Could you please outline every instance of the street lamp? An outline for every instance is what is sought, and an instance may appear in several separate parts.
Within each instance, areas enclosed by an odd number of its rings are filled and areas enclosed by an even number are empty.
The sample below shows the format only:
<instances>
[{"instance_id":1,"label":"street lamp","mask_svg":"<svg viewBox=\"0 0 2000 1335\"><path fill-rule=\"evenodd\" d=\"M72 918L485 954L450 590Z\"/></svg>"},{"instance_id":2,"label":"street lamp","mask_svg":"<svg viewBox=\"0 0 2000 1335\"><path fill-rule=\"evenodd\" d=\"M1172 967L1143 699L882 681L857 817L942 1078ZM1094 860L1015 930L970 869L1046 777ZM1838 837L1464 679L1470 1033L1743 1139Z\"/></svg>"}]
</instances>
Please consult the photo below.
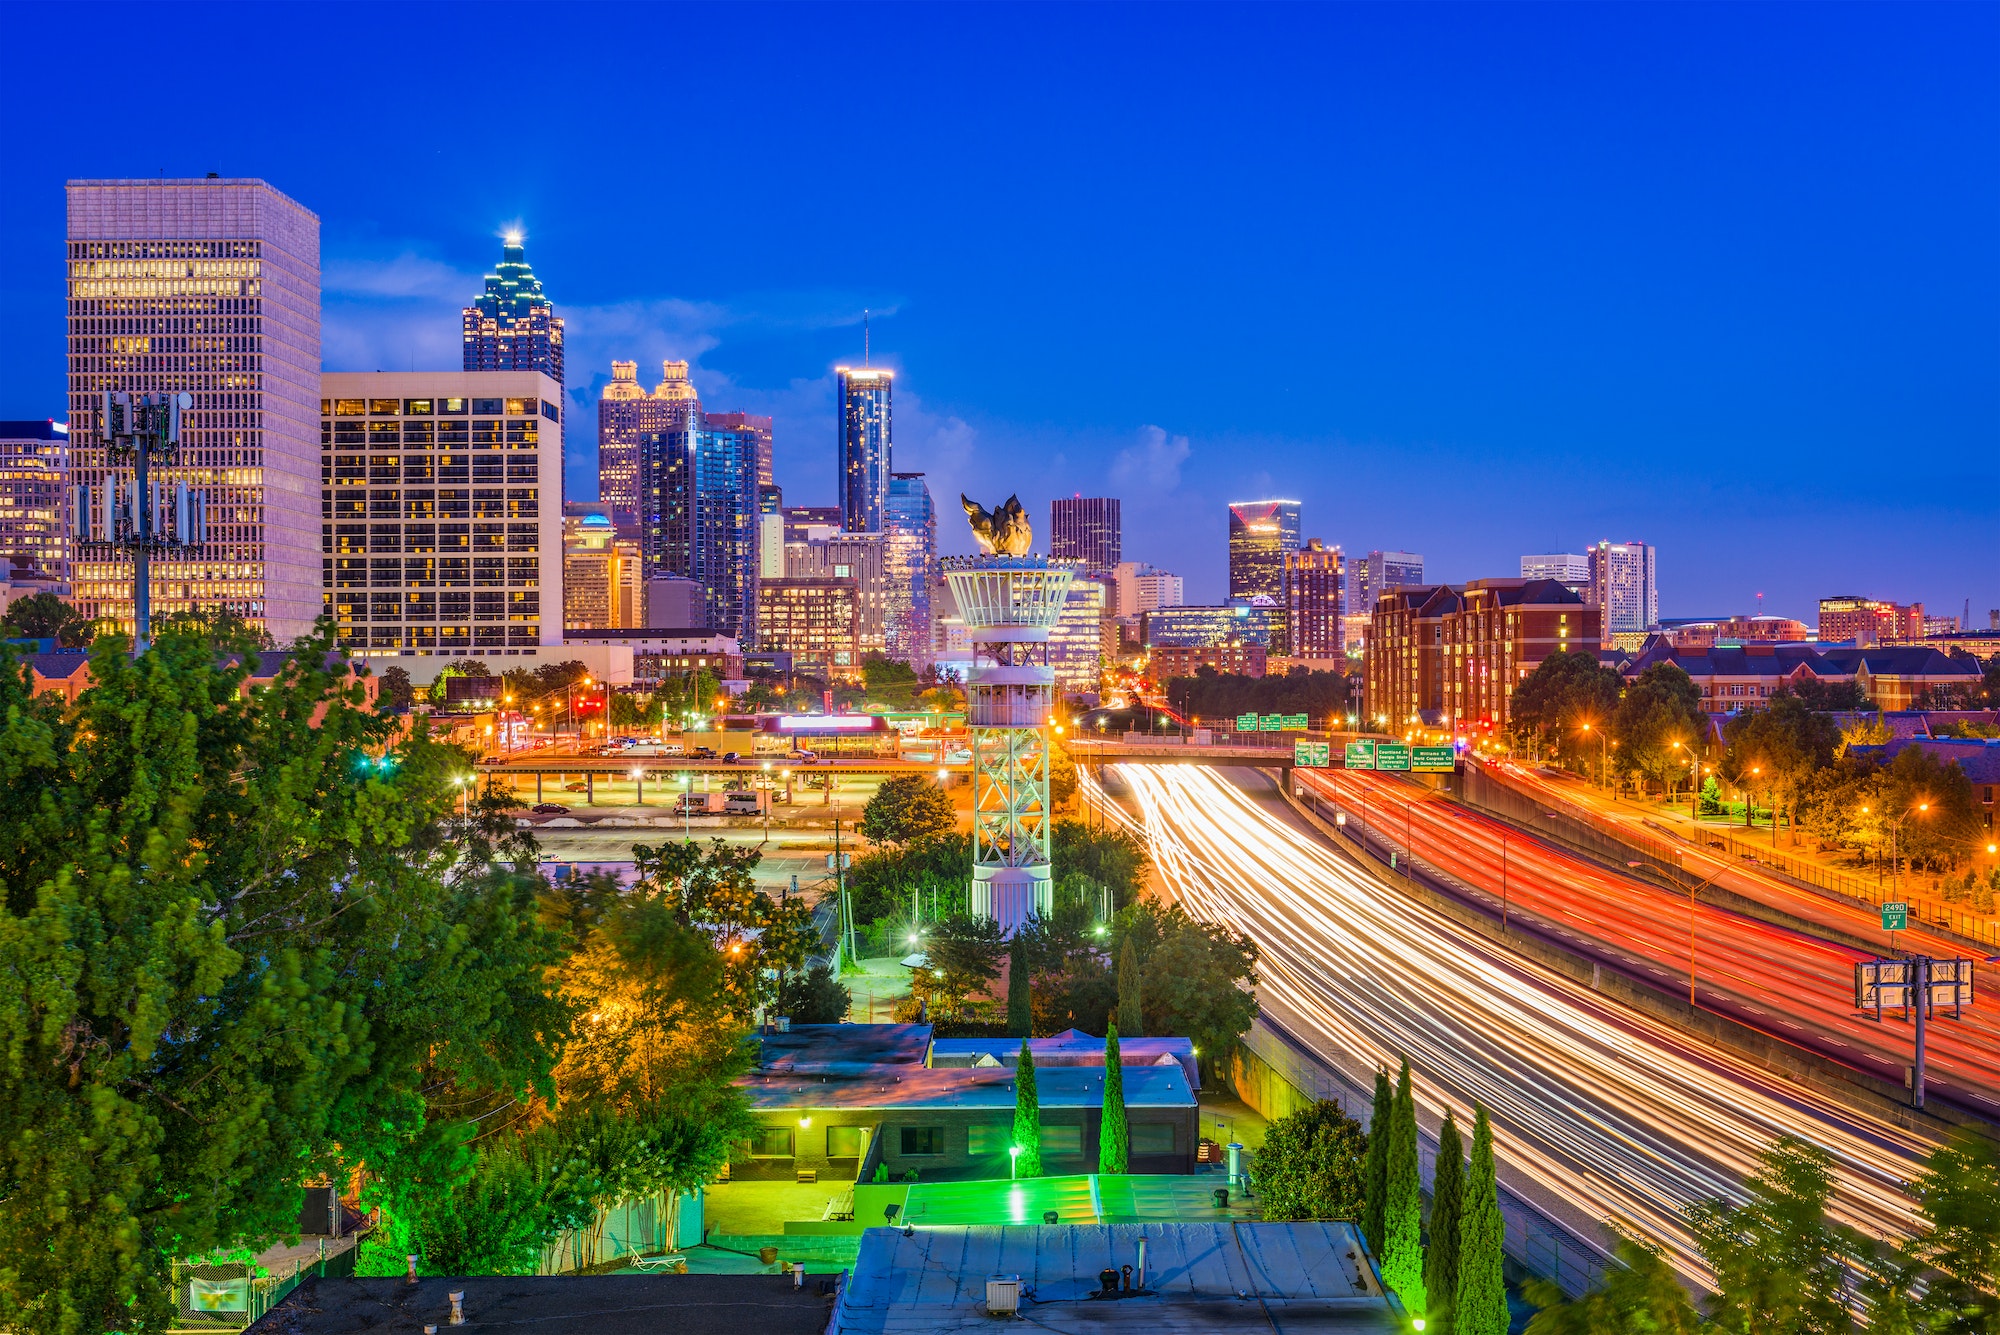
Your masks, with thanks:
<instances>
[{"instance_id":1,"label":"street lamp","mask_svg":"<svg viewBox=\"0 0 2000 1335\"><path fill-rule=\"evenodd\" d=\"M1018 1146L1010 1146L1009 1150L1010 1160L1010 1180L1017 1179L1018 1159L1022 1149Z\"/></svg>"},{"instance_id":2,"label":"street lamp","mask_svg":"<svg viewBox=\"0 0 2000 1335\"><path fill-rule=\"evenodd\" d=\"M1701 890L1708 888L1721 873L1722 868L1691 889L1679 879L1652 865L1633 860L1626 863L1628 867L1638 872L1655 875L1672 887L1688 894L1689 1005L1691 1010L1696 1008L1696 900Z\"/></svg>"},{"instance_id":3,"label":"street lamp","mask_svg":"<svg viewBox=\"0 0 2000 1335\"><path fill-rule=\"evenodd\" d=\"M643 807L643 769L635 766L630 773L635 783L635 805Z\"/></svg>"}]
</instances>

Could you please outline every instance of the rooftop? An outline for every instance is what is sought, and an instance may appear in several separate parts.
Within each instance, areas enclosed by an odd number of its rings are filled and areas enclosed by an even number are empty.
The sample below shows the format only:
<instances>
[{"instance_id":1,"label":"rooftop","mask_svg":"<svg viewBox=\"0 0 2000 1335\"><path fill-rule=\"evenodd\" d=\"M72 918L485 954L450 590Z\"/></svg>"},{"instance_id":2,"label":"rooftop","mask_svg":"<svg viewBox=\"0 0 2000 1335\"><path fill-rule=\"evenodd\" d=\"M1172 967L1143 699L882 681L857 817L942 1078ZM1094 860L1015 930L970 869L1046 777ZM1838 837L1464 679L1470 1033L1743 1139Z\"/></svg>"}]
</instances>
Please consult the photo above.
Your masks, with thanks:
<instances>
[{"instance_id":1,"label":"rooftop","mask_svg":"<svg viewBox=\"0 0 2000 1335\"><path fill-rule=\"evenodd\" d=\"M932 1041L930 1065L940 1069L980 1066L1014 1066L1018 1061L1021 1039L976 1037L939 1039ZM1193 1040L1183 1037L1120 1037L1121 1067L1179 1064L1195 1089L1201 1087ZM1079 1066L1102 1066L1106 1039L1073 1028L1056 1035L1027 1041L1038 1067Z\"/></svg>"},{"instance_id":2,"label":"rooftop","mask_svg":"<svg viewBox=\"0 0 2000 1335\"><path fill-rule=\"evenodd\" d=\"M761 1051L760 1065L766 1070L816 1074L861 1073L859 1068L886 1065L921 1068L932 1045L932 1026L916 1024L819 1024L791 1026L789 1032L761 1032L757 1036Z\"/></svg>"},{"instance_id":3,"label":"rooftop","mask_svg":"<svg viewBox=\"0 0 2000 1335\"><path fill-rule=\"evenodd\" d=\"M1005 1066L946 1069L915 1067L874 1066L859 1070L818 1073L759 1071L738 1079L753 1111L808 1109L986 1109L1012 1111L1015 1105L1014 1070ZM1126 1068L1123 1075L1126 1106L1195 1108L1197 1102L1184 1071L1177 1065ZM1053 1067L1037 1070L1037 1091L1041 1108L1100 1108L1104 1075L1098 1067Z\"/></svg>"},{"instance_id":4,"label":"rooftop","mask_svg":"<svg viewBox=\"0 0 2000 1335\"><path fill-rule=\"evenodd\" d=\"M1230 1206L1217 1206L1214 1193L1226 1183L1218 1174L1151 1174L1117 1175L1080 1174L1012 1180L991 1177L955 1179L938 1176L909 1186L897 1222L926 1227L1042 1223L1046 1212L1054 1211L1065 1224L1105 1224L1157 1221L1194 1222L1254 1219L1256 1211L1240 1193L1229 1192Z\"/></svg>"},{"instance_id":5,"label":"rooftop","mask_svg":"<svg viewBox=\"0 0 2000 1335\"><path fill-rule=\"evenodd\" d=\"M990 1328L985 1288L988 1277L1019 1275L1022 1316L1046 1329L1235 1332L1389 1332L1401 1329L1401 1310L1385 1293L1356 1228L1346 1223L1261 1224L1217 1222L1058 1226L870 1229L864 1234L853 1276L836 1303L829 1335L880 1335ZM1135 1265L1140 1237L1147 1238L1146 1291L1099 1298L1100 1271Z\"/></svg>"},{"instance_id":6,"label":"rooftop","mask_svg":"<svg viewBox=\"0 0 2000 1335\"><path fill-rule=\"evenodd\" d=\"M307 1281L250 1328L260 1335L417 1335L428 1325L448 1330L452 1312L447 1293L462 1290L466 1330L488 1330L514 1325L541 1335L652 1335L665 1330L680 1335L739 1335L750 1326L760 1335L817 1335L826 1330L831 1297L821 1294L815 1279L795 1290L789 1278L770 1275L649 1275L425 1278L413 1286L400 1278L318 1278Z\"/></svg>"}]
</instances>

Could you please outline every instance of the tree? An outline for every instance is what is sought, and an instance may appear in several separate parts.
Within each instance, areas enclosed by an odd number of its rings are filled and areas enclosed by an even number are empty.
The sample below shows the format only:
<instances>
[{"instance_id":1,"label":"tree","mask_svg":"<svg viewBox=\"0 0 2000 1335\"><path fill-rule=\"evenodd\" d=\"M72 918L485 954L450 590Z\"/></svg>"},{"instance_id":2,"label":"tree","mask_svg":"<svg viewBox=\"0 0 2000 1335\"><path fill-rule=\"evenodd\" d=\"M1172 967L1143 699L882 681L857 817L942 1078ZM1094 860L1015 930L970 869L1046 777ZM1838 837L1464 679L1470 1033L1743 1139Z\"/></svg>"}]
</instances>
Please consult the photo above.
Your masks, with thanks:
<instances>
[{"instance_id":1,"label":"tree","mask_svg":"<svg viewBox=\"0 0 2000 1335\"><path fill-rule=\"evenodd\" d=\"M1032 1027L1031 972L1029 958L1029 937L1027 931L1017 931L1009 944L1007 1016L1009 1036L1028 1038Z\"/></svg>"},{"instance_id":2,"label":"tree","mask_svg":"<svg viewBox=\"0 0 2000 1335\"><path fill-rule=\"evenodd\" d=\"M1828 1222L1824 1210L1833 1190L1832 1160L1825 1150L1786 1134L1764 1154L1762 1170L1745 1184L1750 1199L1741 1206L1719 1199L1697 1205L1688 1212L1691 1233L1717 1280L1708 1316L1719 1331L1779 1335L1811 1335L1848 1330L1850 1322L1844 1283L1846 1264L1856 1253L1852 1241Z\"/></svg>"},{"instance_id":3,"label":"tree","mask_svg":"<svg viewBox=\"0 0 2000 1335\"><path fill-rule=\"evenodd\" d=\"M1616 1263L1606 1269L1588 1293L1571 1300L1558 1285L1546 1280L1530 1279L1523 1287L1523 1295L1542 1309L1529 1322L1527 1335L1624 1335L1628 1332L1645 1332L1649 1335L1698 1335L1703 1324L1679 1279L1654 1248L1630 1238L1621 1238L1616 1247Z\"/></svg>"},{"instance_id":4,"label":"tree","mask_svg":"<svg viewBox=\"0 0 2000 1335\"><path fill-rule=\"evenodd\" d=\"M54 639L63 648L87 648L96 632L94 624L77 609L50 591L39 591L12 602L0 618L0 629L7 638Z\"/></svg>"},{"instance_id":5,"label":"tree","mask_svg":"<svg viewBox=\"0 0 2000 1335\"><path fill-rule=\"evenodd\" d=\"M441 1081L486 1098L522 1098L548 1086L553 1044L567 1025L566 1009L546 994L542 975L559 953L535 915L531 849L490 803L460 820L450 776L464 771L465 756L366 708L363 690L328 662L334 636L324 623L266 689L245 697L241 661L219 660L207 633L167 624L137 659L123 634L100 633L92 647L92 685L74 705L32 696L25 672L0 650L0 974L19 984L0 996L0 1177L0 1324L27 1333L162 1329L171 1318L171 1262L292 1232L302 1176L384 1161L423 1133L427 1089Z\"/></svg>"},{"instance_id":6,"label":"tree","mask_svg":"<svg viewBox=\"0 0 2000 1335\"><path fill-rule=\"evenodd\" d=\"M1454 1113L1448 1109L1440 1130L1433 1182L1432 1206L1425 1258L1424 1282L1428 1311L1427 1329L1437 1335L1451 1335L1451 1306L1457 1286L1459 1236L1464 1205L1465 1179L1464 1150Z\"/></svg>"},{"instance_id":7,"label":"tree","mask_svg":"<svg viewBox=\"0 0 2000 1335\"><path fill-rule=\"evenodd\" d=\"M1547 750L1574 769L1583 761L1593 764L1598 760L1598 742L1579 731L1583 721L1604 728L1617 708L1622 682L1618 672L1599 663L1594 652L1582 649L1548 655L1511 693L1509 709L1509 728L1522 743L1539 751Z\"/></svg>"},{"instance_id":8,"label":"tree","mask_svg":"<svg viewBox=\"0 0 2000 1335\"><path fill-rule=\"evenodd\" d=\"M1963 1127L1930 1154L1925 1170L1911 1185L1927 1227L1911 1250L1928 1271L1924 1309L1932 1335L1989 1335L2000 1328L2000 1294L1995 1291L1995 1276L2000 1274L2000 1150L1991 1139Z\"/></svg>"},{"instance_id":9,"label":"tree","mask_svg":"<svg viewBox=\"0 0 2000 1335\"><path fill-rule=\"evenodd\" d=\"M1971 783L1955 761L1940 761L1935 753L1916 743L1903 746L1880 774L1879 794L1883 813L1887 819L1901 819L1897 831L1898 855L1935 870L1955 867L1983 842Z\"/></svg>"},{"instance_id":10,"label":"tree","mask_svg":"<svg viewBox=\"0 0 2000 1335\"><path fill-rule=\"evenodd\" d=\"M803 973L793 973L780 980L772 1009L775 1014L788 1016L793 1024L837 1024L845 1021L851 1007L851 990L837 979L828 965L819 963Z\"/></svg>"},{"instance_id":11,"label":"tree","mask_svg":"<svg viewBox=\"0 0 2000 1335\"><path fill-rule=\"evenodd\" d=\"M1367 1139L1363 1231L1371 1251L1378 1259L1382 1257L1384 1248L1389 1156L1393 1115L1393 1092L1386 1070L1377 1068Z\"/></svg>"},{"instance_id":12,"label":"tree","mask_svg":"<svg viewBox=\"0 0 2000 1335\"><path fill-rule=\"evenodd\" d=\"M1079 788L1077 769L1065 747L1059 741L1050 744L1048 756L1050 811L1057 812L1069 810Z\"/></svg>"},{"instance_id":13,"label":"tree","mask_svg":"<svg viewBox=\"0 0 2000 1335\"><path fill-rule=\"evenodd\" d=\"M1819 774L1833 764L1840 741L1840 733L1829 715L1813 711L1801 697L1781 686L1764 709L1739 713L1724 725L1725 752L1722 769L1731 781L1754 790L1768 792L1793 811L1796 828L1798 805Z\"/></svg>"},{"instance_id":14,"label":"tree","mask_svg":"<svg viewBox=\"0 0 2000 1335\"><path fill-rule=\"evenodd\" d=\"M1245 713L1306 714L1319 727L1334 719L1344 719L1351 702L1351 682L1342 673L1295 667L1286 673L1257 677L1218 673L1212 666L1202 665L1193 676L1172 678L1163 684L1168 704L1182 715L1229 719Z\"/></svg>"},{"instance_id":15,"label":"tree","mask_svg":"<svg viewBox=\"0 0 2000 1335\"><path fill-rule=\"evenodd\" d=\"M1051 830L1051 861L1067 875L1081 875L1110 889L1114 914L1137 902L1152 868L1145 845L1121 828L1098 828L1077 819L1056 820Z\"/></svg>"},{"instance_id":16,"label":"tree","mask_svg":"<svg viewBox=\"0 0 2000 1335\"><path fill-rule=\"evenodd\" d=\"M1687 673L1675 664L1663 662L1649 665L1625 691L1611 725L1618 744L1617 759L1624 767L1662 785L1671 794L1673 783L1682 778L1692 778L1690 759L1705 745L1709 720L1701 707L1701 694Z\"/></svg>"},{"instance_id":17,"label":"tree","mask_svg":"<svg viewBox=\"0 0 2000 1335\"><path fill-rule=\"evenodd\" d=\"M1118 1015L1130 1035L1137 1037L1144 1035L1143 1008L1143 987L1141 970L1138 962L1134 937L1128 934L1122 943L1117 974L1118 1004Z\"/></svg>"},{"instance_id":18,"label":"tree","mask_svg":"<svg viewBox=\"0 0 2000 1335\"><path fill-rule=\"evenodd\" d=\"M377 704L394 712L401 713L407 712L413 707L415 694L408 672L400 666L391 665L382 671Z\"/></svg>"},{"instance_id":19,"label":"tree","mask_svg":"<svg viewBox=\"0 0 2000 1335\"><path fill-rule=\"evenodd\" d=\"M1422 1196L1415 1113L1408 1060L1404 1058L1395 1088L1391 1114L1385 1196L1383 1278L1413 1316L1423 1316L1426 1310L1421 1222Z\"/></svg>"},{"instance_id":20,"label":"tree","mask_svg":"<svg viewBox=\"0 0 2000 1335\"><path fill-rule=\"evenodd\" d=\"M1820 713L1843 713L1875 710L1876 706L1858 683L1851 680L1827 682L1811 676L1802 676L1788 687L1810 710Z\"/></svg>"},{"instance_id":21,"label":"tree","mask_svg":"<svg viewBox=\"0 0 2000 1335\"><path fill-rule=\"evenodd\" d=\"M1358 1123L1346 1115L1338 1101L1319 1100L1270 1123L1255 1161L1258 1192L1262 1200L1262 1217L1269 1222L1328 1219L1354 1220L1365 1214L1367 1138Z\"/></svg>"},{"instance_id":22,"label":"tree","mask_svg":"<svg viewBox=\"0 0 2000 1335\"><path fill-rule=\"evenodd\" d=\"M1102 1174L1125 1174L1128 1170L1129 1142L1129 1126L1123 1092L1122 1067L1116 1023L1107 1027L1105 1054L1105 1070L1099 1141L1100 1149L1098 1172Z\"/></svg>"},{"instance_id":23,"label":"tree","mask_svg":"<svg viewBox=\"0 0 2000 1335\"><path fill-rule=\"evenodd\" d=\"M1112 938L1121 951L1124 938L1136 939L1139 971L1143 984L1144 1033L1188 1036L1211 1070L1223 1068L1258 1012L1255 996L1257 947L1249 937L1222 924L1197 921L1179 904L1160 906L1144 902L1121 914Z\"/></svg>"},{"instance_id":24,"label":"tree","mask_svg":"<svg viewBox=\"0 0 2000 1335\"><path fill-rule=\"evenodd\" d=\"M927 969L917 972L930 975L925 981L933 1007L947 1017L959 1015L971 993L989 988L1000 972L1000 959L1007 946L997 922L981 916L954 914L934 924L926 945Z\"/></svg>"},{"instance_id":25,"label":"tree","mask_svg":"<svg viewBox=\"0 0 2000 1335\"><path fill-rule=\"evenodd\" d=\"M1038 1177L1042 1174L1041 1153L1041 1131L1034 1061L1028 1044L1024 1039L1020 1049L1015 1077L1016 1095L1013 1135L1013 1149L1019 1152L1015 1155L1014 1172L1018 1177Z\"/></svg>"},{"instance_id":26,"label":"tree","mask_svg":"<svg viewBox=\"0 0 2000 1335\"><path fill-rule=\"evenodd\" d=\"M818 940L809 908L801 897L775 901L755 884L754 871L763 853L754 846L734 846L717 837L706 850L692 841L658 847L632 846L639 890L658 898L681 926L702 928L723 958L723 987L735 1014L744 1021L775 997L776 978L804 967L806 955Z\"/></svg>"},{"instance_id":27,"label":"tree","mask_svg":"<svg viewBox=\"0 0 2000 1335\"><path fill-rule=\"evenodd\" d=\"M1485 1109L1475 1103L1474 1140L1460 1229L1457 1286L1451 1309L1451 1335L1505 1335L1510 1323L1503 1273L1504 1222L1499 1209L1496 1165L1490 1120Z\"/></svg>"},{"instance_id":28,"label":"tree","mask_svg":"<svg viewBox=\"0 0 2000 1335\"><path fill-rule=\"evenodd\" d=\"M863 681L869 700L896 706L907 706L918 692L920 679L907 661L889 659L880 653L870 653L864 657L861 667Z\"/></svg>"},{"instance_id":29,"label":"tree","mask_svg":"<svg viewBox=\"0 0 2000 1335\"><path fill-rule=\"evenodd\" d=\"M872 842L900 847L951 834L956 830L956 815L949 797L935 781L925 774L909 773L894 776L884 781L866 804L858 831Z\"/></svg>"}]
</instances>

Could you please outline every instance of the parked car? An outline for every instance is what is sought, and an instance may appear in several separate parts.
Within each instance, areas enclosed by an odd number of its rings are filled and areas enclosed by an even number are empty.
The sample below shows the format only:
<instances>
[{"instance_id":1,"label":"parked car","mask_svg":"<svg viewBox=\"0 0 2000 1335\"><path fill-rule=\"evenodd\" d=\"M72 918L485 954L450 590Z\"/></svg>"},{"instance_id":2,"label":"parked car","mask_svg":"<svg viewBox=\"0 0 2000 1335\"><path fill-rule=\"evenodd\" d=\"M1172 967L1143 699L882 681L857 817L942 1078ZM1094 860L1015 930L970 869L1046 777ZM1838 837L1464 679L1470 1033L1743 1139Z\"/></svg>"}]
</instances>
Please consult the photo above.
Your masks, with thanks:
<instances>
[{"instance_id":1,"label":"parked car","mask_svg":"<svg viewBox=\"0 0 2000 1335\"><path fill-rule=\"evenodd\" d=\"M717 752L712 748L704 746L696 746L690 753L691 758L698 759L718 759Z\"/></svg>"},{"instance_id":2,"label":"parked car","mask_svg":"<svg viewBox=\"0 0 2000 1335\"><path fill-rule=\"evenodd\" d=\"M796 763L809 763L817 759L816 753L809 750L795 749L787 753L787 760Z\"/></svg>"},{"instance_id":3,"label":"parked car","mask_svg":"<svg viewBox=\"0 0 2000 1335\"><path fill-rule=\"evenodd\" d=\"M731 751L724 754L721 758L726 763L736 763L740 761L741 757L739 752Z\"/></svg>"},{"instance_id":4,"label":"parked car","mask_svg":"<svg viewBox=\"0 0 2000 1335\"><path fill-rule=\"evenodd\" d=\"M569 781L564 786L566 791L573 792L589 792L589 784L584 781Z\"/></svg>"},{"instance_id":5,"label":"parked car","mask_svg":"<svg viewBox=\"0 0 2000 1335\"><path fill-rule=\"evenodd\" d=\"M531 809L534 814L549 815L557 815L568 814L571 808L557 803L545 803L535 804Z\"/></svg>"}]
</instances>

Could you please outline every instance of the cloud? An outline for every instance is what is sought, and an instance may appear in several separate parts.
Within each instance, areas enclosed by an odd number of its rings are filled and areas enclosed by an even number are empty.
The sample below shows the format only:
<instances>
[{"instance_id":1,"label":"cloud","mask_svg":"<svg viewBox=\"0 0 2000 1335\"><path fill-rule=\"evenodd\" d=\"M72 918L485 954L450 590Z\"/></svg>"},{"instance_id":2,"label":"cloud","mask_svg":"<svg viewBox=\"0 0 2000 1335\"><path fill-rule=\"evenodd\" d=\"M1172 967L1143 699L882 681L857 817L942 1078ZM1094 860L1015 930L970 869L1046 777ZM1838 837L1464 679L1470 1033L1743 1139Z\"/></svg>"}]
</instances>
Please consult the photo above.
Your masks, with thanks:
<instances>
[{"instance_id":1,"label":"cloud","mask_svg":"<svg viewBox=\"0 0 2000 1335\"><path fill-rule=\"evenodd\" d=\"M1111 480L1121 487L1161 493L1173 491L1180 483L1181 467L1192 454L1189 438L1183 435L1170 435L1161 427L1149 425L1142 429L1139 442L1119 452L1110 471Z\"/></svg>"},{"instance_id":2,"label":"cloud","mask_svg":"<svg viewBox=\"0 0 2000 1335\"><path fill-rule=\"evenodd\" d=\"M388 259L346 258L330 261L322 271L322 292L333 296L378 299L440 299L460 308L483 288L483 275L465 272L438 261L407 251Z\"/></svg>"}]
</instances>

